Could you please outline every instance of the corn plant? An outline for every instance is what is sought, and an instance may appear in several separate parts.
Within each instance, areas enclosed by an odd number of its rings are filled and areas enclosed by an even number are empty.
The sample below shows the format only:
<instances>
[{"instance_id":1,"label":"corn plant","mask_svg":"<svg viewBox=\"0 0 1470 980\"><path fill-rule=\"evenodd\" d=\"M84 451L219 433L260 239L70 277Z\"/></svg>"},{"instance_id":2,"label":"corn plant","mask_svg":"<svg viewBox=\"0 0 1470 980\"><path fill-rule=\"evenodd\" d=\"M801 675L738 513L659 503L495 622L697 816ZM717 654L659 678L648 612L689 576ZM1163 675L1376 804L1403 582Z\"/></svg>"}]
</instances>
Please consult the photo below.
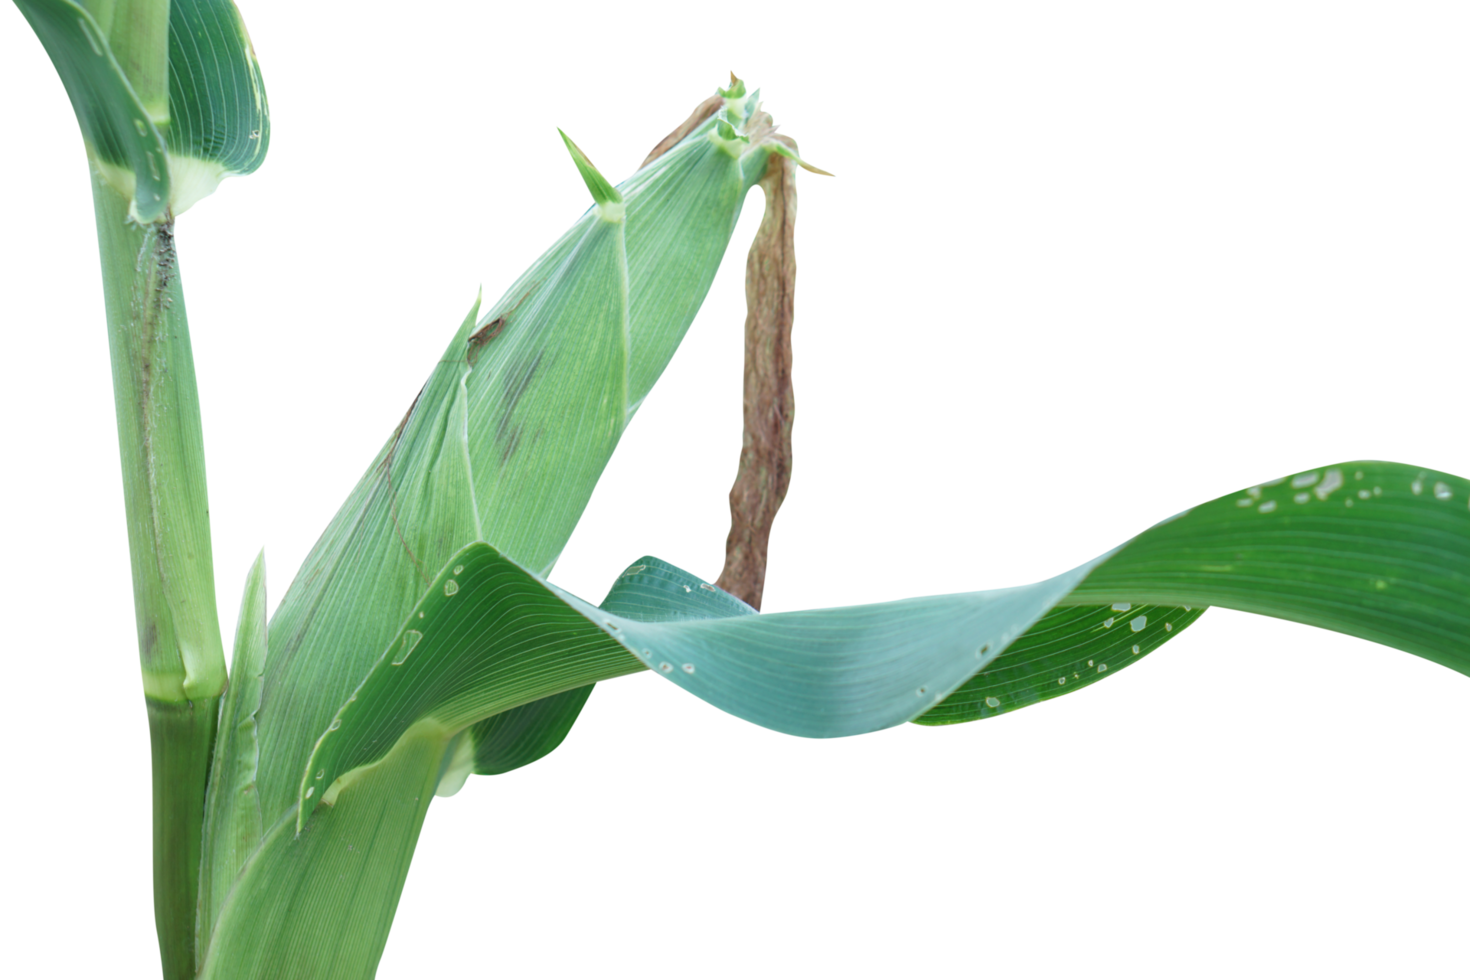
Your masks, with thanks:
<instances>
[{"instance_id":1,"label":"corn plant","mask_svg":"<svg viewBox=\"0 0 1470 980\"><path fill-rule=\"evenodd\" d=\"M1022 587L839 608L760 615L768 533L789 481L796 174L806 163L741 80L734 77L659 144L632 177L613 185L568 136L564 146L592 201L586 213L492 303L472 305L422 387L268 619L263 556L248 575L227 672L217 613L198 405L173 222L228 175L246 175L264 162L271 130L262 76L238 13L228 0L17 0L68 89L91 163L112 359L144 690L153 742L155 914L165 977L371 977L381 954L430 800L455 793L471 775L505 774L557 749L598 682L647 670L724 711L778 732L818 739L861 734L909 722L937 727L989 718L1078 691L1115 675L1186 631L1213 605L1273 616L1373 640L1470 674L1470 480L1412 465L1356 460L1301 471L1205 502L1056 577ZM712 583L650 555L630 562L595 606L548 579L624 429L682 341L724 255L747 193L759 183L768 203L747 267L746 425L724 572Z\"/></svg>"}]
</instances>

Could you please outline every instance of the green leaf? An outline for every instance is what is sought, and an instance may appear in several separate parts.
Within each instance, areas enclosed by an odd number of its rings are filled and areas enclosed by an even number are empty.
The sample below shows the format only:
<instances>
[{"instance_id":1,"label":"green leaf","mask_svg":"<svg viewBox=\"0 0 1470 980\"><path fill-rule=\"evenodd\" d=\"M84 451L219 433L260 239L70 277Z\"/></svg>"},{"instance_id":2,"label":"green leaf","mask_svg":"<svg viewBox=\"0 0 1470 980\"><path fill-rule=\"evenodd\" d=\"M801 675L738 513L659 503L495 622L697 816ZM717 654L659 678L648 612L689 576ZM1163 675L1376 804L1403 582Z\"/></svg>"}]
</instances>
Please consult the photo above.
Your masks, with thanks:
<instances>
[{"instance_id":1,"label":"green leaf","mask_svg":"<svg viewBox=\"0 0 1470 980\"><path fill-rule=\"evenodd\" d=\"M1214 605L1288 619L1353 635L1410 652L1465 673L1470 671L1470 484L1458 477L1395 463L1364 461L1312 470L1220 498L1142 533L1090 576L1074 595L1074 601L1119 599L1175 605Z\"/></svg>"},{"instance_id":2,"label":"green leaf","mask_svg":"<svg viewBox=\"0 0 1470 980\"><path fill-rule=\"evenodd\" d=\"M1094 562L1052 579L1022 588L920 598L844 608L681 621L615 621L614 635L649 667L699 697L732 714L782 732L809 737L832 737L862 733L902 723L938 703L1031 626L1083 579ZM700 591L719 601L737 601L703 582L692 589L685 583L669 590L670 604L705 602ZM647 577L648 559L641 559L623 578Z\"/></svg>"},{"instance_id":3,"label":"green leaf","mask_svg":"<svg viewBox=\"0 0 1470 980\"><path fill-rule=\"evenodd\" d=\"M153 114L143 105L109 44L109 35L86 8L70 0L17 0L49 54L67 90L90 154L107 183L132 202L129 213L141 224L180 214L214 189L225 176L251 173L263 162L269 143L269 118L263 82L244 24L231 0L174 0L168 6L167 115ZM111 34L130 28L120 19Z\"/></svg>"},{"instance_id":4,"label":"green leaf","mask_svg":"<svg viewBox=\"0 0 1470 980\"><path fill-rule=\"evenodd\" d=\"M168 149L173 185L170 210L177 215L214 190L225 176L251 174L264 162L270 139L269 111L260 69L242 19L232 0L171 0L169 30L169 121L160 127Z\"/></svg>"},{"instance_id":5,"label":"green leaf","mask_svg":"<svg viewBox=\"0 0 1470 980\"><path fill-rule=\"evenodd\" d=\"M661 562L643 558L624 573L599 609L544 582L487 545L475 544L456 557L319 741L301 786L303 801L321 784L331 799L355 769L373 764L412 725L433 724L448 736L488 715L590 679L598 671L623 673L609 638L650 668L721 709L778 731L815 737L858 734L935 712L928 724L970 720L1046 699L1102 679L1191 624L1208 604L1261 612L1376 640L1470 672L1470 481L1395 464L1363 462L1312 471L1213 501L1151 529L1115 551L1060 576L1028 587L817 611L758 615L714 587Z\"/></svg>"},{"instance_id":6,"label":"green leaf","mask_svg":"<svg viewBox=\"0 0 1470 980\"><path fill-rule=\"evenodd\" d=\"M543 758L563 742L595 686L585 685L499 713L472 726L470 736L473 752L473 772L482 775L499 775L524 766Z\"/></svg>"},{"instance_id":7,"label":"green leaf","mask_svg":"<svg viewBox=\"0 0 1470 980\"><path fill-rule=\"evenodd\" d=\"M1357 636L1420 655L1463 673L1470 673L1470 507L1466 480L1399 464L1358 461L1301 473L1212 501L1142 533L1095 570L1065 602L1069 605L1095 600L1131 600L1132 609L1096 606L1077 612L1077 632L1064 625L1071 613L1059 608L1050 633L1034 632L917 722L938 725L971 720L1065 694L1110 675L1181 631L1210 604L1284 618Z\"/></svg>"},{"instance_id":8,"label":"green leaf","mask_svg":"<svg viewBox=\"0 0 1470 980\"><path fill-rule=\"evenodd\" d=\"M487 544L473 544L454 556L410 613L399 634L325 728L300 779L298 827L304 826L316 800L332 806L354 771L379 761L411 726L439 732L444 741L476 721L547 696L641 669L639 663L556 591Z\"/></svg>"},{"instance_id":9,"label":"green leaf","mask_svg":"<svg viewBox=\"0 0 1470 980\"><path fill-rule=\"evenodd\" d=\"M305 826L313 798L331 805L359 771L376 763L410 727L432 727L448 737L481 719L571 687L651 667L718 707L778 730L813 736L852 734L903 722L934 703L972 674L990 647L1002 648L1082 579L1090 565L1032 587L813 612L762 615L710 584L656 559L642 559L624 573L600 609L546 583L485 543L467 547L442 571L377 664L326 727L301 778L299 822Z\"/></svg>"},{"instance_id":10,"label":"green leaf","mask_svg":"<svg viewBox=\"0 0 1470 980\"><path fill-rule=\"evenodd\" d=\"M85 7L70 0L16 0L50 57L72 102L89 154L109 177L109 182L132 201L131 212L135 219L146 224L160 219L167 211L170 195L170 174L164 140L135 93L107 44L106 34Z\"/></svg>"},{"instance_id":11,"label":"green leaf","mask_svg":"<svg viewBox=\"0 0 1470 980\"><path fill-rule=\"evenodd\" d=\"M981 719L1076 691L1128 667L1181 632L1203 614L1205 607L1174 607L1124 603L1095 606L1057 606L999 656L939 704L912 721L922 725L944 725Z\"/></svg>"}]
</instances>

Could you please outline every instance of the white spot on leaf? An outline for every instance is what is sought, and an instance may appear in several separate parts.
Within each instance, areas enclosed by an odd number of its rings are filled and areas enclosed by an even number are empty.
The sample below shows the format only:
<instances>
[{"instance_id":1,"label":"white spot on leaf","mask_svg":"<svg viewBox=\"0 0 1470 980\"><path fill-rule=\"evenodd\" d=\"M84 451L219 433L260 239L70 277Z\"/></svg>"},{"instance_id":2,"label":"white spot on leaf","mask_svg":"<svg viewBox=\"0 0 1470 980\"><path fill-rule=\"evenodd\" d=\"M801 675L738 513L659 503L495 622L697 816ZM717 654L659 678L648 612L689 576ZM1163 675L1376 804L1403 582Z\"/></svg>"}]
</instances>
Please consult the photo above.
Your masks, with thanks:
<instances>
[{"instance_id":1,"label":"white spot on leaf","mask_svg":"<svg viewBox=\"0 0 1470 980\"><path fill-rule=\"evenodd\" d=\"M418 644L422 638L422 633L416 630L406 630L403 635L398 651L390 662L395 666L403 664Z\"/></svg>"},{"instance_id":2,"label":"white spot on leaf","mask_svg":"<svg viewBox=\"0 0 1470 980\"><path fill-rule=\"evenodd\" d=\"M1341 470L1334 468L1327 471L1321 483L1314 490L1319 500L1326 500L1330 494L1344 485L1344 479Z\"/></svg>"}]
</instances>

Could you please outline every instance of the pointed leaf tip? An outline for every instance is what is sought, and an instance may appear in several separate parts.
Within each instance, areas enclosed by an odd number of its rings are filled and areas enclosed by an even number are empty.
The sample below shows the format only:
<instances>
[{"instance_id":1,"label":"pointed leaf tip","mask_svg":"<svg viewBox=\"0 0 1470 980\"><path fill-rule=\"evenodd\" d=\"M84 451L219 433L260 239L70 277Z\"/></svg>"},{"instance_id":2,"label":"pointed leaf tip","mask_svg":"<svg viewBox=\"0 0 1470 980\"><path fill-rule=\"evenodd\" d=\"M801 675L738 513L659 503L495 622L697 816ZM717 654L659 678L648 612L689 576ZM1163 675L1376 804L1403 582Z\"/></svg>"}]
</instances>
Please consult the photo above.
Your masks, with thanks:
<instances>
[{"instance_id":1,"label":"pointed leaf tip","mask_svg":"<svg viewBox=\"0 0 1470 980\"><path fill-rule=\"evenodd\" d=\"M621 193L608 181L601 174L586 155L563 130L558 130L571 155L576 166L595 202L599 205L620 204L623 199Z\"/></svg>"},{"instance_id":2,"label":"pointed leaf tip","mask_svg":"<svg viewBox=\"0 0 1470 980\"><path fill-rule=\"evenodd\" d=\"M815 174L827 176L835 176L834 174L814 166L804 160L797 152L794 146L781 141L785 137L780 137L770 143L774 152L793 161L804 170Z\"/></svg>"}]
</instances>

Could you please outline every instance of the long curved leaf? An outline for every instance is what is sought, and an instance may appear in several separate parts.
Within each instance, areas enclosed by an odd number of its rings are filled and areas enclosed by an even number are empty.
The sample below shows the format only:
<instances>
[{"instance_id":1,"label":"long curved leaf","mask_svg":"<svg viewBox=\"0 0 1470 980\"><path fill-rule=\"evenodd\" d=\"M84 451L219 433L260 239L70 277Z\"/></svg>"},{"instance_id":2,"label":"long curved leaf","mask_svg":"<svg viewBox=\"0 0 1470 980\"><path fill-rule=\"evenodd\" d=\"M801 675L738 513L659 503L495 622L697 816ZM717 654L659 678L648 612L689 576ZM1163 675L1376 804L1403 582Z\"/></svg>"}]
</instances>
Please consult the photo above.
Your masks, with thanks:
<instances>
[{"instance_id":1,"label":"long curved leaf","mask_svg":"<svg viewBox=\"0 0 1470 980\"><path fill-rule=\"evenodd\" d=\"M584 682L647 667L724 710L779 731L816 737L858 734L934 713L927 724L971 720L1068 692L1105 677L1189 626L1209 604L1261 612L1376 640L1470 672L1470 481L1398 464L1362 462L1312 471L1229 495L1153 527L1122 547L1061 576L1028 587L817 611L759 615L713 586L654 559L642 559L623 574L599 609L539 579L486 544L470 545L442 572L396 639L319 740L302 782L301 802L380 758L410 726L433 723L448 735L494 713Z\"/></svg>"}]
</instances>

